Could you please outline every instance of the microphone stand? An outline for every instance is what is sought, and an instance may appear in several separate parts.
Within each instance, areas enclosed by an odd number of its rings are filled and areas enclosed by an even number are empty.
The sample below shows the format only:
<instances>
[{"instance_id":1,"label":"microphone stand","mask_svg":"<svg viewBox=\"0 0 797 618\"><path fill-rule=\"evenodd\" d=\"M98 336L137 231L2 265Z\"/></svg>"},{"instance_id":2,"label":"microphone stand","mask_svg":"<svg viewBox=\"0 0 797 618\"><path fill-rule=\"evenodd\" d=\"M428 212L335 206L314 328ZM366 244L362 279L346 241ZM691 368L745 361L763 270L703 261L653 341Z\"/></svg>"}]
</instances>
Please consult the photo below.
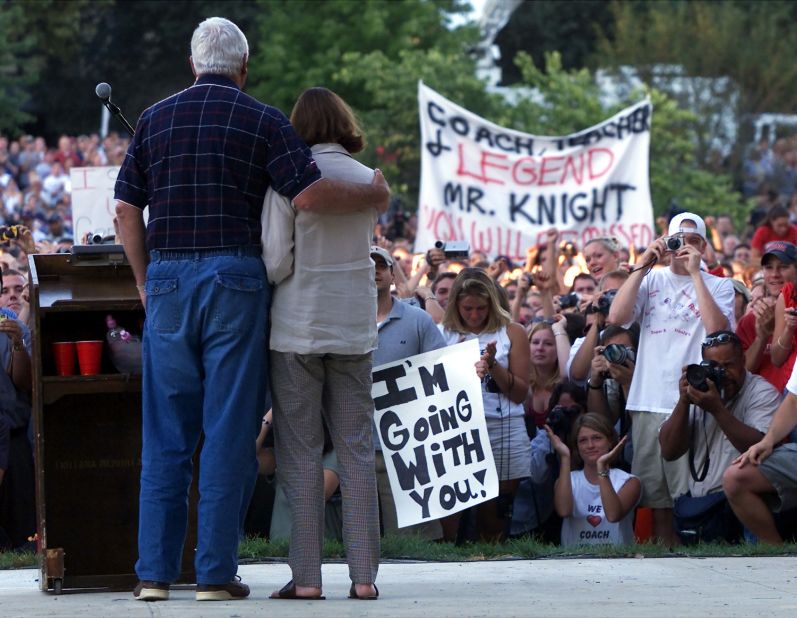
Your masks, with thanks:
<instances>
[{"instance_id":1,"label":"microphone stand","mask_svg":"<svg viewBox=\"0 0 797 618\"><path fill-rule=\"evenodd\" d=\"M104 105L112 115L118 119L127 131L132 138L135 133L134 129L125 118L122 114L120 108L116 105L109 100L111 99L106 99L102 101Z\"/></svg>"}]
</instances>

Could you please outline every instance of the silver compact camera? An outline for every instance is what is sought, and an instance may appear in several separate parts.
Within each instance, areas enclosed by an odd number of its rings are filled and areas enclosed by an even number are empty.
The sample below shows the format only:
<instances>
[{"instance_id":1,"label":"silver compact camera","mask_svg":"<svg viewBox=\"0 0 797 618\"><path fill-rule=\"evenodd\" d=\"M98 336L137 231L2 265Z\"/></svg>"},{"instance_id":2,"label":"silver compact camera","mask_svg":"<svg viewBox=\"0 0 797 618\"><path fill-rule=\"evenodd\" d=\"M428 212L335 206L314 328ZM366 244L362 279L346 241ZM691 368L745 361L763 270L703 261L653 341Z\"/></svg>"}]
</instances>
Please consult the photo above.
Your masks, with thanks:
<instances>
[{"instance_id":1,"label":"silver compact camera","mask_svg":"<svg viewBox=\"0 0 797 618\"><path fill-rule=\"evenodd\" d=\"M681 249L684 245L684 238L680 235L676 235L672 236L669 236L664 239L667 250L672 252L676 252Z\"/></svg>"},{"instance_id":2,"label":"silver compact camera","mask_svg":"<svg viewBox=\"0 0 797 618\"><path fill-rule=\"evenodd\" d=\"M443 250L446 259L467 259L469 256L470 247L468 241L450 241L446 242L440 241L435 241L435 247Z\"/></svg>"}]
</instances>

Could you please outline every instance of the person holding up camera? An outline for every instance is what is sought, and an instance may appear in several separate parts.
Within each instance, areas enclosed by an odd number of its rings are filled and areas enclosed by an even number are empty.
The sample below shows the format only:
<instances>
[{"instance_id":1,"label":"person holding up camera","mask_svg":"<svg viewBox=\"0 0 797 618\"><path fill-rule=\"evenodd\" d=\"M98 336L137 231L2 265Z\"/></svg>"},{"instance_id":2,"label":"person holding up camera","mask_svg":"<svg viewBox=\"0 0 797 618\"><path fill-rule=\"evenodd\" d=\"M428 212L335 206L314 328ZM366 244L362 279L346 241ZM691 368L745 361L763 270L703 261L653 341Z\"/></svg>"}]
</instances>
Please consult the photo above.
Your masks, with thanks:
<instances>
[{"instance_id":1,"label":"person holding up camera","mask_svg":"<svg viewBox=\"0 0 797 618\"><path fill-rule=\"evenodd\" d=\"M619 437L626 437L630 428L625 404L627 400L636 363L636 351L638 344L638 327L634 324L628 329L614 325L609 326L600 334L600 344L594 347L589 380L587 381L588 391L588 406L590 411L602 414L614 424L619 424Z\"/></svg>"},{"instance_id":2,"label":"person holding up camera","mask_svg":"<svg viewBox=\"0 0 797 618\"><path fill-rule=\"evenodd\" d=\"M689 466L688 493L676 499L674 505L675 523L681 540L686 543L720 540L735 542L741 538L741 527L728 506L722 488L723 473L739 455L762 438L781 399L777 390L763 378L746 370L742 342L732 331L722 330L709 334L702 343L702 363L684 366L679 383L679 399L670 417L662 424L659 435L662 456L669 462L688 454Z\"/></svg>"},{"instance_id":3,"label":"person holding up camera","mask_svg":"<svg viewBox=\"0 0 797 618\"><path fill-rule=\"evenodd\" d=\"M621 287L610 307L606 323L625 326L634 321L640 322L640 338L636 365L626 405L631 414L633 453L632 472L641 479L643 487L642 505L653 510L653 536L670 545L679 543L673 527L672 513L673 499L686 491L686 460L668 462L662 461L658 438L659 427L674 408L678 399L678 386L683 365L701 360L700 343L707 333L730 329L734 324L734 289L731 281L701 271L701 256L707 244L704 219L693 213L680 213L669 222L669 236L656 239L641 256L639 265ZM661 262L670 256L669 268L651 269L657 262Z\"/></svg>"}]
</instances>

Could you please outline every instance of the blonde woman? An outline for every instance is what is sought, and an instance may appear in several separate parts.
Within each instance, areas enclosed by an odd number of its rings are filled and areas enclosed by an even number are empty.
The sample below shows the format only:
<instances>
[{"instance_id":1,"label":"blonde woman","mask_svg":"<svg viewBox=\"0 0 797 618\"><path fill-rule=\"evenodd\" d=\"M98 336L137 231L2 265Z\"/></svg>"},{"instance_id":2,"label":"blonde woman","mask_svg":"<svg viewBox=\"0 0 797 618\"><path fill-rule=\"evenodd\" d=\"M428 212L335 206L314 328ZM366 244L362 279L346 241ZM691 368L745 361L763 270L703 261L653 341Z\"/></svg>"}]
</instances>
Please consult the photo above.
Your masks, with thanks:
<instances>
[{"instance_id":1,"label":"blonde woman","mask_svg":"<svg viewBox=\"0 0 797 618\"><path fill-rule=\"evenodd\" d=\"M476 507L477 524L481 538L485 540L497 541L505 537L511 518L511 507L520 479L528 476L530 467L530 444L524 424L524 402L528 393L529 349L524 329L518 324L511 321L508 310L502 304L496 284L481 269L467 268L462 270L454 281L441 326L444 337L449 345L472 339L478 339L482 356L476 367L477 373L482 380L482 393L487 427L499 480L499 497Z\"/></svg>"}]
</instances>

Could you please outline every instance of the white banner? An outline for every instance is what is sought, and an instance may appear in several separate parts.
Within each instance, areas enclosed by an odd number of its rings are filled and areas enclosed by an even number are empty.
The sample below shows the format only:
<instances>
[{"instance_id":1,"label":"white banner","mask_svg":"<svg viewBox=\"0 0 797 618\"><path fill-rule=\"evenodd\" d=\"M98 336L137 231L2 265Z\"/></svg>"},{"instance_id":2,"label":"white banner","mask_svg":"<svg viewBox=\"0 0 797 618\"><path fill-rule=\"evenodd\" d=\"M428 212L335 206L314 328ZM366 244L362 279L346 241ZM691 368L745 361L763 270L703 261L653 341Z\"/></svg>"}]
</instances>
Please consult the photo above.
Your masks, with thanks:
<instances>
[{"instance_id":1,"label":"white banner","mask_svg":"<svg viewBox=\"0 0 797 618\"><path fill-rule=\"evenodd\" d=\"M397 510L398 527L403 527L449 515L496 497L498 493L498 480L484 417L481 385L473 367L480 357L476 339L379 366L373 372L373 395L375 407L375 421Z\"/></svg>"},{"instance_id":2,"label":"white banner","mask_svg":"<svg viewBox=\"0 0 797 618\"><path fill-rule=\"evenodd\" d=\"M561 137L540 137L500 127L458 106L419 82L419 97L422 157L416 250L425 252L437 241L468 241L471 247L490 256L503 255L524 261L529 246L541 243L546 230L555 227L561 232L563 240L575 242L580 249L592 237L615 236L626 246L647 247L654 238L653 215L648 176L650 131L652 104L646 100L624 110L600 124L575 134Z\"/></svg>"},{"instance_id":3,"label":"white banner","mask_svg":"<svg viewBox=\"0 0 797 618\"><path fill-rule=\"evenodd\" d=\"M113 222L115 214L114 187L119 170L119 166L107 166L103 167L86 167L72 168L70 175L72 186L72 213L75 244L81 244L84 235L88 232L94 235L106 236L115 234Z\"/></svg>"}]
</instances>

